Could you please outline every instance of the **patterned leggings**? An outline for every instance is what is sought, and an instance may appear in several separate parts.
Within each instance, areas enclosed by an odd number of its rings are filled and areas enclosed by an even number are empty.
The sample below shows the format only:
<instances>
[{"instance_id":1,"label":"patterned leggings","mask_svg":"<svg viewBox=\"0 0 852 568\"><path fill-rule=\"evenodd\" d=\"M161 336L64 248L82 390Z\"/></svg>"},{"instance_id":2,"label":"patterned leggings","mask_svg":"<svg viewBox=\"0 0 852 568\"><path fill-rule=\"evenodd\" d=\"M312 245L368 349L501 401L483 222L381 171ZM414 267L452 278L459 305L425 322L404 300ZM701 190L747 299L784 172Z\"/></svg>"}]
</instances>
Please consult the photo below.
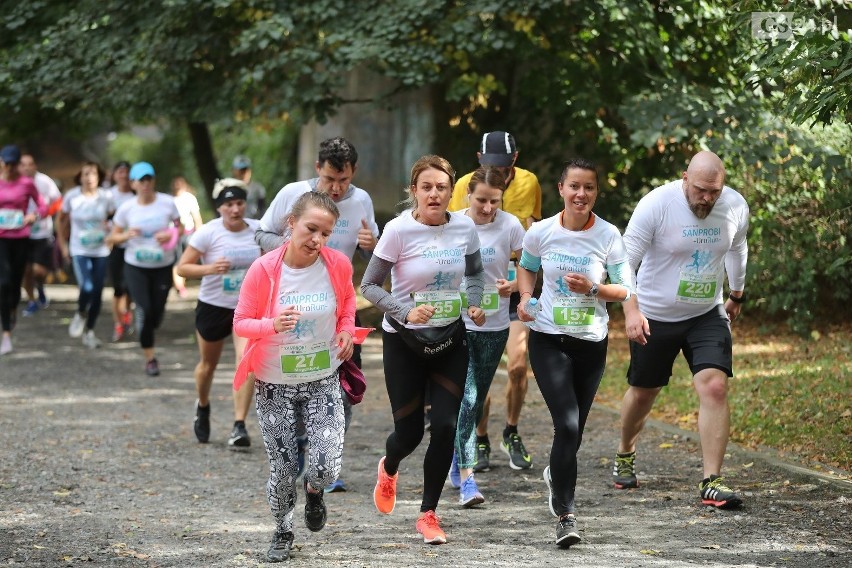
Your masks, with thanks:
<instances>
[{"instance_id":1,"label":"patterned leggings","mask_svg":"<svg viewBox=\"0 0 852 568\"><path fill-rule=\"evenodd\" d=\"M315 381L290 385L274 384L256 380L256 405L260 427L270 466L270 474L267 486L267 497L279 532L291 531L293 527L293 514L297 497L296 478L298 469L296 435L297 416L303 416L310 444L304 471L305 480L314 488L321 491L336 480L340 472L344 437L344 419L338 374L336 370L331 376Z\"/></svg>"},{"instance_id":2,"label":"patterned leggings","mask_svg":"<svg viewBox=\"0 0 852 568\"><path fill-rule=\"evenodd\" d=\"M464 392L459 413L455 444L459 468L473 468L476 464L476 439L475 428L481 417L484 403L508 339L509 329L498 331L468 331L467 335L470 360L468 366Z\"/></svg>"}]
</instances>

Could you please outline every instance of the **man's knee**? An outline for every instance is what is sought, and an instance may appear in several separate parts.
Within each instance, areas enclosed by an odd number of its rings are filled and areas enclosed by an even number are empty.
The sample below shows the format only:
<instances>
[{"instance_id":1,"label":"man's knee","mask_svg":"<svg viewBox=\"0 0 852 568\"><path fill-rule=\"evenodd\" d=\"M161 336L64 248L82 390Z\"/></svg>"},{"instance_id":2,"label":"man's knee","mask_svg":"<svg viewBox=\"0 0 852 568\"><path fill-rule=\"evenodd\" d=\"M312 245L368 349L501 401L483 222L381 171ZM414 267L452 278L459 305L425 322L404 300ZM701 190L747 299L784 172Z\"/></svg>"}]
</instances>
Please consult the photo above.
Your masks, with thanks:
<instances>
[{"instance_id":1,"label":"man's knee","mask_svg":"<svg viewBox=\"0 0 852 568\"><path fill-rule=\"evenodd\" d=\"M717 369L704 369L695 375L694 380L694 384L700 401L705 402L718 403L722 403L727 400L728 384L727 376L725 372Z\"/></svg>"}]
</instances>

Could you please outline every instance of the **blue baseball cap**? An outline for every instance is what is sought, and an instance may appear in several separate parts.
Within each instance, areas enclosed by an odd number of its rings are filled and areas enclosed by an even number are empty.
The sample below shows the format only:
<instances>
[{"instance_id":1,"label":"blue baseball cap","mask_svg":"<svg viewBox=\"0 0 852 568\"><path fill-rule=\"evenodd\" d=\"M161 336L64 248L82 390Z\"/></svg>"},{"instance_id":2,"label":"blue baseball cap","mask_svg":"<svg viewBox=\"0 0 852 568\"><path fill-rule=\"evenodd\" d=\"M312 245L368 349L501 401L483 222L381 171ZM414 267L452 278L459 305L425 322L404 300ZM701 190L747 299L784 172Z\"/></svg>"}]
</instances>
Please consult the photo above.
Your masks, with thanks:
<instances>
[{"instance_id":1,"label":"blue baseball cap","mask_svg":"<svg viewBox=\"0 0 852 568\"><path fill-rule=\"evenodd\" d=\"M4 146L0 152L0 160L7 164L16 164L20 162L21 156L20 148L16 145L12 144Z\"/></svg>"},{"instance_id":2,"label":"blue baseball cap","mask_svg":"<svg viewBox=\"0 0 852 568\"><path fill-rule=\"evenodd\" d=\"M155 171L152 165L147 162L136 162L131 168L129 174L129 179L132 181L141 180L143 177L148 176L155 177Z\"/></svg>"}]
</instances>

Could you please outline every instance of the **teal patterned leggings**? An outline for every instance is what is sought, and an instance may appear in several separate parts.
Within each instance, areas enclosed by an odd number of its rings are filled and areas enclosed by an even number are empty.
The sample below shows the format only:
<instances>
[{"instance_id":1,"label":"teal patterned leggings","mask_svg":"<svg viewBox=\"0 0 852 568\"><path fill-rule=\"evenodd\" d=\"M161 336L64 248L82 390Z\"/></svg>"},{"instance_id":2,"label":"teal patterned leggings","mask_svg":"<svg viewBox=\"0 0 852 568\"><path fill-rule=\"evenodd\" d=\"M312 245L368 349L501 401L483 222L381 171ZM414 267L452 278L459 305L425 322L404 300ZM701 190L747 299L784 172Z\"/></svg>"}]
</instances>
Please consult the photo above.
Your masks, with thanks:
<instances>
[{"instance_id":1,"label":"teal patterned leggings","mask_svg":"<svg viewBox=\"0 0 852 568\"><path fill-rule=\"evenodd\" d=\"M491 332L483 331L467 331L469 361L464 392L459 413L455 445L459 468L473 468L476 464L476 439L475 428L482 415L483 405L509 336L509 329Z\"/></svg>"}]
</instances>

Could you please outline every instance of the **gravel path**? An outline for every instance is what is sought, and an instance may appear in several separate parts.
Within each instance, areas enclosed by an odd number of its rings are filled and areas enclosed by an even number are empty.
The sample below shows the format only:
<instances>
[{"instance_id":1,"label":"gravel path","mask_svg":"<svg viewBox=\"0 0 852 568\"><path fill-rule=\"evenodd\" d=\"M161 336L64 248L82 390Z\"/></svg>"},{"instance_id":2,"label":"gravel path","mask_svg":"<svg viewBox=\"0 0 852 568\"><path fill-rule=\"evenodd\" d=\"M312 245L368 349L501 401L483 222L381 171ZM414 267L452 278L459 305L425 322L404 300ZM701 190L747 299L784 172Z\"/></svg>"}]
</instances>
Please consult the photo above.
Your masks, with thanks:
<instances>
[{"instance_id":1,"label":"gravel path","mask_svg":"<svg viewBox=\"0 0 852 568\"><path fill-rule=\"evenodd\" d=\"M250 416L251 452L237 453L226 450L225 441L231 425L230 380L234 369L232 350L227 350L214 385L211 444L197 445L191 429L195 400L192 371L196 360L191 301L172 298L158 341L162 376L146 377L138 344L127 340L90 352L66 335L67 324L73 312L73 289L53 287L54 305L32 318L19 318L13 354L0 360L0 565L53 566L86 563L103 566L177 566L241 567L262 565L273 526L265 499L267 465L254 415ZM700 456L694 436L652 426L641 437L639 450L640 490L616 491L608 480L618 427L616 413L594 407L581 451L577 504L584 543L564 552L553 545L555 522L547 510L545 485L541 477L550 445L549 416L532 381L520 429L535 462L531 471L513 472L499 450L493 455L494 469L476 477L488 502L473 511L460 508L448 483L439 509L450 543L436 547L424 545L415 531L424 445L401 467L398 504L393 516L378 515L371 501L375 472L391 422L382 376L380 341L370 338L363 353L369 393L356 410L345 448L343 477L350 491L326 496L330 518L325 530L312 534L303 527L301 497L296 512L296 541L292 566L563 566L770 566L849 567L852 563L852 486L793 471L770 459L732 447L725 471L731 485L743 491L747 504L740 511L717 511L700 505L696 486L700 472ZM504 411L498 396L492 408L492 441L497 441ZM101 338L109 337L110 319L105 313L97 329ZM499 375L496 383L501 393L505 375Z\"/></svg>"}]
</instances>

